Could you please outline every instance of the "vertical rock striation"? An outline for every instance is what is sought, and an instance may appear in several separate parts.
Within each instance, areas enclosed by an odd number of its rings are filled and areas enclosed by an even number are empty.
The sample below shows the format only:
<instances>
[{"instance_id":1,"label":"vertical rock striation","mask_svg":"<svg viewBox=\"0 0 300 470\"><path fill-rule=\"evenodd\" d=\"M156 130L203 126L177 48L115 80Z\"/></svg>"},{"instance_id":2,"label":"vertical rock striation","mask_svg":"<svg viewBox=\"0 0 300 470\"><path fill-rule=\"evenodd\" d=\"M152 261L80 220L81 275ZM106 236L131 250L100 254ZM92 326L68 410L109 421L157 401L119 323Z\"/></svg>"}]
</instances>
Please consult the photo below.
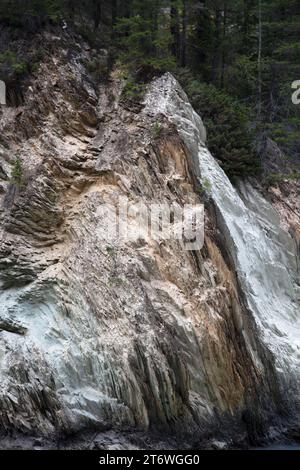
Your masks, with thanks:
<instances>
[{"instance_id":1,"label":"vertical rock striation","mask_svg":"<svg viewBox=\"0 0 300 470\"><path fill-rule=\"evenodd\" d=\"M120 99L122 83L116 76L98 92L82 66L82 56L74 54L67 64L63 48L60 56L49 57L18 110L8 109L3 112L0 125L6 144L1 146L1 188L0 305L0 428L4 430L43 434L69 433L90 426L172 431L199 439L223 426L229 439L236 429L242 436L259 433L280 404L280 389L289 378L291 392L296 399L299 338L296 300L292 283L295 273L292 242L283 231L279 232L275 214L264 200L247 185L240 197L204 146L205 133L201 120L194 112L176 81L168 74L152 83L141 110L128 110ZM143 202L147 207L155 203L196 203L200 201L196 188L198 178L212 181L211 202L207 205L205 246L201 251L184 251L177 240L156 241L147 231L139 240L104 239L108 218L101 209L106 204L114 205L124 195L133 203ZM26 184L18 189L9 181L15 154L22 159ZM137 214L131 213L131 227L138 227ZM252 209L259 201L261 209L257 217ZM159 120L161 126L159 136L153 131Z\"/></svg>"},{"instance_id":2,"label":"vertical rock striation","mask_svg":"<svg viewBox=\"0 0 300 470\"><path fill-rule=\"evenodd\" d=\"M247 310L256 323L262 341L274 357L277 378L281 393L285 398L286 411L299 406L300 376L299 372L300 348L300 314L299 255L295 233L296 228L290 235L280 220L280 199L277 198L278 214L271 204L249 183L240 184L239 192L234 188L225 174L205 146L205 132L200 118L191 108L186 97L174 79L167 74L152 84L147 100L147 109L165 113L176 126L191 155L194 172L200 183L207 182L209 195L216 212L217 226L222 233L224 243L230 255ZM257 367L261 369L262 363L258 351L252 348L246 331L242 330L247 349ZM294 216L296 211L290 206ZM158 100L158 95L163 98Z\"/></svg>"}]
</instances>

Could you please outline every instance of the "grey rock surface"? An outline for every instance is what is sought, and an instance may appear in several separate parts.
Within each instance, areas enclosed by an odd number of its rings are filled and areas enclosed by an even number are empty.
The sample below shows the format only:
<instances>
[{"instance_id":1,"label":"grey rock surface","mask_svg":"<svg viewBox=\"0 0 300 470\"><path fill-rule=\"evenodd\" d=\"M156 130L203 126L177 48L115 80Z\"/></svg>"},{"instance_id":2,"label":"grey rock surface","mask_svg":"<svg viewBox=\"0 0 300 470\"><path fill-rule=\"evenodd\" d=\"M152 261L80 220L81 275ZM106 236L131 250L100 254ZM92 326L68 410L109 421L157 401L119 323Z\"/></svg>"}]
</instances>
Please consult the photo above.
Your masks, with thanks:
<instances>
[{"instance_id":1,"label":"grey rock surface","mask_svg":"<svg viewBox=\"0 0 300 470\"><path fill-rule=\"evenodd\" d=\"M204 146L205 132L201 119L196 115L176 81L168 74L152 84L146 96L144 108L138 112L127 110L120 100L122 82L116 71L108 85L96 89L85 72L79 57L66 64L62 57L49 57L49 64L43 64L21 110L7 109L2 115L0 129L7 141L1 152L5 174L11 174L15 154L21 158L26 179L25 187L15 188L5 176L1 195L0 294L0 429L45 436L72 433L86 427L146 430L152 429L202 437L228 424L228 437L235 428L228 423L236 423L239 435L253 432L252 423L266 421L278 406L276 361L268 348L273 342L265 340L264 321L250 303L250 286L241 282L239 258L242 254L235 233L251 211L237 195ZM208 206L205 245L201 251L185 251L177 240L156 241L147 231L140 240L104 239L108 218L101 209L105 203L113 205L123 196L136 203L143 201L146 206L167 201L181 205L201 202L195 184L205 176L213 181L212 197L224 223L229 212L233 227L226 222L226 238L218 215ZM288 331L274 326L273 336L280 339L278 345L286 344ZM291 301L289 278L284 285L277 285ZM266 219L274 228L277 223L268 208ZM291 356L299 346L296 335L290 347ZM158 120L162 125L158 137L153 131ZM292 259L292 244L282 263ZM245 194L250 202L256 197L248 188ZM136 215L131 215L131 228L137 227ZM282 313L284 324L290 314L288 310ZM287 367L296 363L286 358ZM282 244L288 240L281 232Z\"/></svg>"}]
</instances>

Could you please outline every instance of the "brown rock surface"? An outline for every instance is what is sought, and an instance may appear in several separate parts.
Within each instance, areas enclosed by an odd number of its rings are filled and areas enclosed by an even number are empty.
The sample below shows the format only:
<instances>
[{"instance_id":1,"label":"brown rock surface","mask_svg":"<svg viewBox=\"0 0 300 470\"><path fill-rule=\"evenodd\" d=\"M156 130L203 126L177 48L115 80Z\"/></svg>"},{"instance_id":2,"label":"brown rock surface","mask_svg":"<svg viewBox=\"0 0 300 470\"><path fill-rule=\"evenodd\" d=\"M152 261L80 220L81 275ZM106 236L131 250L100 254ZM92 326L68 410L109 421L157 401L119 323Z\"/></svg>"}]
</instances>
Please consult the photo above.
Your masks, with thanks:
<instances>
[{"instance_id":1,"label":"brown rock surface","mask_svg":"<svg viewBox=\"0 0 300 470\"><path fill-rule=\"evenodd\" d=\"M125 109L119 101L122 83L116 75L98 90L83 69L81 52L75 53L70 61L66 61L63 51L49 56L28 90L21 108L3 110L0 126L6 144L1 146L1 180L0 311L0 429L47 435L62 431L69 432L91 425L129 427L139 430L160 429L202 435L236 419L239 430L252 432L276 399L276 384L271 357L261 344L254 322L244 306L231 259L217 224L217 216L209 203L206 212L207 225L204 249L200 251L185 251L177 240L156 241L149 234L137 241L102 240L107 221L99 210L104 203L115 204L120 196L125 196L132 202L142 202L148 207L154 203L171 202L180 204L202 202L194 186L195 180L187 149L173 124L164 116L160 116L162 129L158 137L153 131L157 117ZM10 176L17 154L23 163L25 184L20 189L11 184ZM260 358L260 367L253 359L253 354ZM266 393L270 394L268 407L264 401ZM131 222L133 228L137 222L133 214Z\"/></svg>"}]
</instances>

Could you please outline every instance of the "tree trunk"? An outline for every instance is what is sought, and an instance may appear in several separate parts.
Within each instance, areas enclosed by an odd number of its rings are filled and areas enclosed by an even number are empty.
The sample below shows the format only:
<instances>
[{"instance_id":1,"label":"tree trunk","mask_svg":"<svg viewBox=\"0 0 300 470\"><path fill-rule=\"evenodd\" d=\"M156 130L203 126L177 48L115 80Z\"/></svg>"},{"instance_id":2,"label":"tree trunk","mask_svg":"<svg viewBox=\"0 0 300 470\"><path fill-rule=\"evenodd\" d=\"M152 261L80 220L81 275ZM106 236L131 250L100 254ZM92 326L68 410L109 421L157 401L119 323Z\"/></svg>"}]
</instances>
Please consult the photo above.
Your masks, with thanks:
<instances>
[{"instance_id":1,"label":"tree trunk","mask_svg":"<svg viewBox=\"0 0 300 470\"><path fill-rule=\"evenodd\" d=\"M120 4L119 3L120 17L130 18L128 17L132 16L133 11L132 6L132 1L130 0L122 0Z\"/></svg>"},{"instance_id":2,"label":"tree trunk","mask_svg":"<svg viewBox=\"0 0 300 470\"><path fill-rule=\"evenodd\" d=\"M261 0L258 0L258 120L262 119L261 118L262 104L262 71L261 67L262 51L262 7Z\"/></svg>"},{"instance_id":3,"label":"tree trunk","mask_svg":"<svg viewBox=\"0 0 300 470\"><path fill-rule=\"evenodd\" d=\"M246 40L248 36L249 32L249 24L250 16L249 18L250 10L250 5L249 0L244 0L243 15L243 31L244 39Z\"/></svg>"},{"instance_id":4,"label":"tree trunk","mask_svg":"<svg viewBox=\"0 0 300 470\"><path fill-rule=\"evenodd\" d=\"M170 17L171 24L170 29L172 37L172 40L171 51L174 57L178 60L180 59L180 35L179 18L179 14L178 9L175 5L173 0L172 2L170 14L171 18Z\"/></svg>"},{"instance_id":5,"label":"tree trunk","mask_svg":"<svg viewBox=\"0 0 300 470\"><path fill-rule=\"evenodd\" d=\"M111 5L111 17L112 27L114 27L115 26L118 15L118 0L112 0Z\"/></svg>"},{"instance_id":6,"label":"tree trunk","mask_svg":"<svg viewBox=\"0 0 300 470\"><path fill-rule=\"evenodd\" d=\"M222 24L221 20L222 20L221 10L218 6L215 12L215 32L214 49L212 65L212 74L211 78L213 83L216 83L219 79L219 73L221 57L221 34Z\"/></svg>"},{"instance_id":7,"label":"tree trunk","mask_svg":"<svg viewBox=\"0 0 300 470\"><path fill-rule=\"evenodd\" d=\"M102 0L93 0L93 8L94 22L94 26L96 30L98 28L102 18Z\"/></svg>"},{"instance_id":8,"label":"tree trunk","mask_svg":"<svg viewBox=\"0 0 300 470\"><path fill-rule=\"evenodd\" d=\"M222 47L222 64L221 83L221 87L224 88L225 77L225 73L226 53L226 38L227 18L227 12L228 14L227 7L227 0L224 1L223 20L223 28Z\"/></svg>"},{"instance_id":9,"label":"tree trunk","mask_svg":"<svg viewBox=\"0 0 300 470\"><path fill-rule=\"evenodd\" d=\"M187 36L187 25L188 21L187 16L187 4L186 0L183 0L182 20L182 29L181 48L181 66L184 67L186 66L186 56L187 50L186 52L187 46L186 48Z\"/></svg>"}]
</instances>

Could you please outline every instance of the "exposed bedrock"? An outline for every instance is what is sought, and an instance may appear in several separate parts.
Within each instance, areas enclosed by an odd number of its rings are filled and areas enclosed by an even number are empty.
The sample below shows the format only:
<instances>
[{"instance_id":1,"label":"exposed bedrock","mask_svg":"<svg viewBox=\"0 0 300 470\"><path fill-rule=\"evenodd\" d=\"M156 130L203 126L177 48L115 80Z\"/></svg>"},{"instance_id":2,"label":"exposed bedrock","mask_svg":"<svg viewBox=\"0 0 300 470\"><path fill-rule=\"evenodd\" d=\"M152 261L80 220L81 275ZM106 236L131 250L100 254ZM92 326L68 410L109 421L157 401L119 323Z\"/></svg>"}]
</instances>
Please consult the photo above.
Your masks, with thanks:
<instances>
[{"instance_id":1,"label":"exposed bedrock","mask_svg":"<svg viewBox=\"0 0 300 470\"><path fill-rule=\"evenodd\" d=\"M270 229L270 252L277 247L276 264L272 253L265 271L259 272L261 264L255 264L257 284L249 284L252 273L242 262L249 255L248 222L256 228L253 207L259 196L249 187L244 188L243 199L237 194L204 146L205 130L176 81L168 74L151 84L142 110L133 112L124 107L120 98L122 82L115 73L109 84L97 90L83 70L79 57L75 56L66 64L62 57L49 57L25 98L23 108L3 110L0 127L7 142L1 147L2 171L1 247L0 342L0 425L2 429L47 435L72 432L91 425L103 429L111 426L141 430L153 429L204 436L230 423L230 432L236 430L243 436L263 434L273 415L284 407L282 384L290 378L291 399L296 401L299 346L298 300L293 296L291 282L296 271L292 240L286 232L275 232L279 226L269 204L260 198L259 230ZM137 241L111 239L102 241L108 220L101 210L104 204L115 205L121 196L146 205L165 202L180 204L201 202L196 181L204 177L212 181L211 193L207 198L205 244L201 251L185 251L177 240L156 241L148 232ZM20 188L13 187L9 177L17 154L23 162L25 184ZM262 245L253 263L261 263L266 245ZM130 222L133 229L139 223L132 212ZM155 131L158 120L162 126L158 135ZM281 275L289 262L289 272Z\"/></svg>"}]
</instances>

